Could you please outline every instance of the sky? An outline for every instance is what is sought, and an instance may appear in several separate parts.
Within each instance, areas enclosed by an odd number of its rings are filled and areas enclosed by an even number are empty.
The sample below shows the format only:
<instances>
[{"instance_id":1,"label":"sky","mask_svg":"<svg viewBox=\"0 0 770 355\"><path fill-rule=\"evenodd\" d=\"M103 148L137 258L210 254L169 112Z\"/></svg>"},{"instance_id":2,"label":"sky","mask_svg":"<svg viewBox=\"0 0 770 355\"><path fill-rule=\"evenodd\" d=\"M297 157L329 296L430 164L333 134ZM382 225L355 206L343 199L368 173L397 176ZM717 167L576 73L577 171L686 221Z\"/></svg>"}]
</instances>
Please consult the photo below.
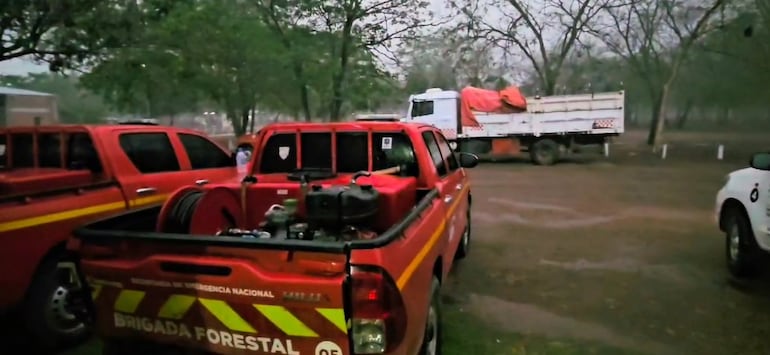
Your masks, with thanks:
<instances>
[{"instance_id":1,"label":"sky","mask_svg":"<svg viewBox=\"0 0 770 355\"><path fill-rule=\"evenodd\" d=\"M1 62L0 63L0 75L25 75L30 72L47 72L48 70L47 65L38 65L28 60L21 59L17 59L19 58Z\"/></svg>"}]
</instances>

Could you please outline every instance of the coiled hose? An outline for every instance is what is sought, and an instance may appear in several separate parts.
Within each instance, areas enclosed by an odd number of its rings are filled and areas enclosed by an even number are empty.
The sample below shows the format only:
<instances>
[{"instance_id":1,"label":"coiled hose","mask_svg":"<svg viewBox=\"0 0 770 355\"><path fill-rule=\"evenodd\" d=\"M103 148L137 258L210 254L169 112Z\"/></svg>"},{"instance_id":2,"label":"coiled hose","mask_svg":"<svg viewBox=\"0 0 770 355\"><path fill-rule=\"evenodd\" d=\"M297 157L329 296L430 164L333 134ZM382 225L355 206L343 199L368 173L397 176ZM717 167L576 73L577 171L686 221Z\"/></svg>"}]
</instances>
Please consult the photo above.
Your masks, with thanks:
<instances>
[{"instance_id":1,"label":"coiled hose","mask_svg":"<svg viewBox=\"0 0 770 355\"><path fill-rule=\"evenodd\" d=\"M190 191L176 201L176 203L166 217L163 230L162 232L169 233L189 234L192 221L192 217L203 195L203 191Z\"/></svg>"}]
</instances>

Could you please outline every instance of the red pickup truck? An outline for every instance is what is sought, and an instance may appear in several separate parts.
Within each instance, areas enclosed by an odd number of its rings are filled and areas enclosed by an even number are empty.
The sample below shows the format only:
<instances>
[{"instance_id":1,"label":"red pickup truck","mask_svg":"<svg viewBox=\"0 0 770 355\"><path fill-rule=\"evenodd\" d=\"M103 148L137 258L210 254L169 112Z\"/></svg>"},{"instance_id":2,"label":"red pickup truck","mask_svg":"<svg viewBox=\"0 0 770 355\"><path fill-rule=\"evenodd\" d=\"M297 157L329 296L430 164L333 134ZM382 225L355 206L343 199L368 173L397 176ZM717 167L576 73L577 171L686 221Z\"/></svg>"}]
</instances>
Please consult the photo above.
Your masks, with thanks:
<instances>
[{"instance_id":1,"label":"red pickup truck","mask_svg":"<svg viewBox=\"0 0 770 355\"><path fill-rule=\"evenodd\" d=\"M470 242L471 188L466 169L479 163L476 155L454 153L438 129L428 125L394 122L352 122L326 124L304 123L279 123L268 125L259 131L251 173L240 181L181 188L161 207L144 208L77 228L68 248L77 252L99 335L104 341L104 354L169 353L196 351L230 354L253 352L283 354L440 354L440 287L456 259L466 256Z\"/></svg>"},{"instance_id":2,"label":"red pickup truck","mask_svg":"<svg viewBox=\"0 0 770 355\"><path fill-rule=\"evenodd\" d=\"M65 342L76 341L88 335L88 328L73 315L70 291L74 279L65 259L65 246L73 229L84 223L127 210L161 203L175 190L181 186L228 180L236 177L233 156L199 132L172 127L118 124L114 125L62 125L0 129L0 240L3 246L0 255L0 308L4 311L22 311L21 317L40 345L47 349Z\"/></svg>"}]
</instances>

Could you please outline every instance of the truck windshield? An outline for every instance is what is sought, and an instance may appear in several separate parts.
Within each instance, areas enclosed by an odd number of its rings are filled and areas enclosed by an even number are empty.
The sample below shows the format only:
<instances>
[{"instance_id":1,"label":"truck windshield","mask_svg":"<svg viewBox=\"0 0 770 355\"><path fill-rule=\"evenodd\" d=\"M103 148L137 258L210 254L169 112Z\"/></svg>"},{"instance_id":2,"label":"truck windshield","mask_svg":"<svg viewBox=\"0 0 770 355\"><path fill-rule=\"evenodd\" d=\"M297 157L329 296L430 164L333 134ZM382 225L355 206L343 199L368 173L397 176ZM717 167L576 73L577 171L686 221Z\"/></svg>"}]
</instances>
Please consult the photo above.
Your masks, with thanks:
<instances>
[{"instance_id":1,"label":"truck windshield","mask_svg":"<svg viewBox=\"0 0 770 355\"><path fill-rule=\"evenodd\" d=\"M411 113L411 117L418 117L422 116L431 115L434 113L434 102L427 100L414 100L413 103Z\"/></svg>"},{"instance_id":2,"label":"truck windshield","mask_svg":"<svg viewBox=\"0 0 770 355\"><path fill-rule=\"evenodd\" d=\"M372 134L372 142L371 157L369 151L369 134L364 131L345 131L336 133L328 132L299 132L300 151L298 154L296 133L275 133L267 139L264 148L260 151L259 174L284 173L298 175L308 173L321 177L331 176L335 173L353 173L369 169L370 163L373 170L385 169L400 166L405 167L407 175L417 175L416 159L413 148L408 137L403 132L376 132Z\"/></svg>"}]
</instances>

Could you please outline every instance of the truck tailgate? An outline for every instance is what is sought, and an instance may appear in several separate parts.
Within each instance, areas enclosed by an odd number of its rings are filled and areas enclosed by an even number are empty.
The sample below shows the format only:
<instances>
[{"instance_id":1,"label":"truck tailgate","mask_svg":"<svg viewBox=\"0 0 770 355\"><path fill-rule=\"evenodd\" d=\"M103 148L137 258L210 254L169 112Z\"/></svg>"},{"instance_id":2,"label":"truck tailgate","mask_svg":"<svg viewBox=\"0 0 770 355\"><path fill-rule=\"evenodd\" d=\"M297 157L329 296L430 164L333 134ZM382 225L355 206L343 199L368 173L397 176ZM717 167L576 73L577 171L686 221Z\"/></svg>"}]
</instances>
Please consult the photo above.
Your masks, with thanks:
<instances>
[{"instance_id":1,"label":"truck tailgate","mask_svg":"<svg viewBox=\"0 0 770 355\"><path fill-rule=\"evenodd\" d=\"M197 242L191 245L132 240L92 246L82 245L80 266L92 290L98 332L105 338L137 339L226 354L253 353L291 354L350 353L346 323L344 290L347 285L347 253L277 250L220 246L203 246Z\"/></svg>"}]
</instances>

